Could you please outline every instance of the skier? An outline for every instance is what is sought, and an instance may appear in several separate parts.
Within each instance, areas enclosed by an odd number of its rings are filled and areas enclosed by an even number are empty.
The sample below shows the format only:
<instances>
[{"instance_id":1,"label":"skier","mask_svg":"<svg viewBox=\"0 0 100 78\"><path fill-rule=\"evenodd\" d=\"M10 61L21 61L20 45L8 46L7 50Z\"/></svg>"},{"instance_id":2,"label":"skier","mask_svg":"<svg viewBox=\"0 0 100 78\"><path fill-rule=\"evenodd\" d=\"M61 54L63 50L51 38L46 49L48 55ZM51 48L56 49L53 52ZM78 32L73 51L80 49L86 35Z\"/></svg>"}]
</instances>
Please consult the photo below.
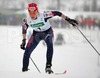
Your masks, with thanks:
<instances>
[{"instance_id":1,"label":"skier","mask_svg":"<svg viewBox=\"0 0 100 78\"><path fill-rule=\"evenodd\" d=\"M53 18L51 17L57 16L61 17L67 21L74 26L78 25L78 22L76 20L72 19L71 19L60 12L58 11L45 11L42 13L39 12L38 7L36 3L30 3L29 5L28 3L28 8L29 16L28 16L23 20L22 31L23 37L22 44L20 46L21 49L25 50L23 57L23 63L22 72L28 71L29 62L29 58L32 52L36 47L41 40L44 40L46 43L47 47L46 62L45 72L50 74L54 72L53 71L51 68L52 64L53 50L53 39L52 41L53 36L53 32L52 28L48 19ZM27 46L26 43L26 35L28 27L34 28L33 29L33 33L27 44ZM26 46L26 47L25 49L25 44Z\"/></svg>"},{"instance_id":2,"label":"skier","mask_svg":"<svg viewBox=\"0 0 100 78\"><path fill-rule=\"evenodd\" d=\"M55 45L60 45L65 44L64 37L63 39L63 34L59 33L58 32L57 37L55 43Z\"/></svg>"}]
</instances>

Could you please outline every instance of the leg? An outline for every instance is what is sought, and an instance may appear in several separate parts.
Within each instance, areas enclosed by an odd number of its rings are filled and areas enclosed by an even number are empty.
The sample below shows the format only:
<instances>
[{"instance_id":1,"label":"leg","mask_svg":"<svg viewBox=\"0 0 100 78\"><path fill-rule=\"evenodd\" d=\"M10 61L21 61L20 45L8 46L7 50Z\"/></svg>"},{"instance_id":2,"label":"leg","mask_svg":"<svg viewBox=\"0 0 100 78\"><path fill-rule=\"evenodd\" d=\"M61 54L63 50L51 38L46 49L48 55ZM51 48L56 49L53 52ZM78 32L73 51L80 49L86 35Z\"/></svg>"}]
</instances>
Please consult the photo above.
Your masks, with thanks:
<instances>
[{"instance_id":1,"label":"leg","mask_svg":"<svg viewBox=\"0 0 100 78\"><path fill-rule=\"evenodd\" d=\"M53 33L51 28L50 30L46 32L47 34L44 40L45 40L46 44L47 44L47 48L46 61L46 68L45 69L46 73L49 73L50 74L54 72L51 70L52 63L53 51L53 42L52 37L53 39Z\"/></svg>"},{"instance_id":2,"label":"leg","mask_svg":"<svg viewBox=\"0 0 100 78\"><path fill-rule=\"evenodd\" d=\"M53 46L52 35L50 34L46 39L45 41L47 45L47 49L46 60L47 58L46 63L46 72L50 73L49 74L54 72L51 70L52 63L53 51Z\"/></svg>"},{"instance_id":3,"label":"leg","mask_svg":"<svg viewBox=\"0 0 100 78\"><path fill-rule=\"evenodd\" d=\"M54 36L52 28L51 28L45 32L46 34L44 41L45 41L47 45L47 49L46 60L46 64L50 64L48 65L52 66L52 62L53 52L53 38Z\"/></svg>"},{"instance_id":4,"label":"leg","mask_svg":"<svg viewBox=\"0 0 100 78\"><path fill-rule=\"evenodd\" d=\"M31 36L30 40L29 40L27 45L25 51L23 58L23 66L22 70L23 72L28 70L29 63L29 59L32 52L38 44L39 42L36 41L34 37L35 36Z\"/></svg>"},{"instance_id":5,"label":"leg","mask_svg":"<svg viewBox=\"0 0 100 78\"><path fill-rule=\"evenodd\" d=\"M47 48L47 52L46 56L47 60L47 64L48 64L52 65L52 61L53 53L53 46L52 37L50 35L46 40Z\"/></svg>"}]
</instances>

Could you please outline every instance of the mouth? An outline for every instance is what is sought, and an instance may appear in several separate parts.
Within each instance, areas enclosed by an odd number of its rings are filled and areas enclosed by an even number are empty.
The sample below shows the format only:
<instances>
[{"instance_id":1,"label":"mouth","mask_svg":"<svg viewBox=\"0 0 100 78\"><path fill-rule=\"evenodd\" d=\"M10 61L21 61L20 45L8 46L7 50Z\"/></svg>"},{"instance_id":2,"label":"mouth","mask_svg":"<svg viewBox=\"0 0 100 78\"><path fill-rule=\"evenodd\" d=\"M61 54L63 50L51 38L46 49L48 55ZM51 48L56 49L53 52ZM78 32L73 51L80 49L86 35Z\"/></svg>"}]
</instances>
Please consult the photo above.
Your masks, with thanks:
<instances>
[{"instance_id":1,"label":"mouth","mask_svg":"<svg viewBox=\"0 0 100 78\"><path fill-rule=\"evenodd\" d=\"M36 19L38 17L31 16L32 19Z\"/></svg>"}]
</instances>

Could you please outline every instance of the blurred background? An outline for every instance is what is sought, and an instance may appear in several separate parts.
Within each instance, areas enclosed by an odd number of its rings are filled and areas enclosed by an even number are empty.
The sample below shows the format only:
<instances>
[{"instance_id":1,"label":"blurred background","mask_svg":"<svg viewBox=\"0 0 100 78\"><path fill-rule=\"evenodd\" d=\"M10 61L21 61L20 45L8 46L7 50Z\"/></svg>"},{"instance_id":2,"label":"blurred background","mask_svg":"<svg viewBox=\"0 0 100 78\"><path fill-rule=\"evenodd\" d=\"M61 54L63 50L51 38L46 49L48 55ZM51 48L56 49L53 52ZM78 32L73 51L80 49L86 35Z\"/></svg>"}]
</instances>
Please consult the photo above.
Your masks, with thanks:
<instances>
[{"instance_id":1,"label":"blurred background","mask_svg":"<svg viewBox=\"0 0 100 78\"><path fill-rule=\"evenodd\" d=\"M74 0L48 0L50 1L46 0L34 0L35 3L36 2L38 4L39 8L40 11L47 10L59 10L65 14L66 15L70 17L78 20L79 21L81 25L79 25L83 28L89 27L89 28L93 27L91 28L98 27L100 30L100 14L99 16L100 8L100 0L76 0L78 1ZM27 5L28 3L33 1L33 0L0 0L0 25L20 25L22 24L22 20L26 15L27 9ZM65 21L61 19L55 19L57 18L50 20L53 22L51 22L53 26L54 27L58 28L60 27L64 28L66 27L66 23Z\"/></svg>"},{"instance_id":2,"label":"blurred background","mask_svg":"<svg viewBox=\"0 0 100 78\"><path fill-rule=\"evenodd\" d=\"M35 2L38 4L39 10L41 12L43 12L45 10L56 10L60 11L70 18L78 20L80 24L79 27L88 39L94 46L98 51L100 54L100 0L0 0L0 46L0 78L29 78L34 77L34 73L32 72L37 72L36 68L34 67L32 63L30 63L30 65L29 69L31 69L32 73L33 74L29 74L30 72L27 74L25 72L22 77L17 77L22 75L17 73L17 75L16 76L16 71L21 71L22 64L23 50L20 49L20 45L22 42L22 25L23 17L24 19L27 15L28 14L27 9L27 4L34 1ZM100 57L89 44L84 38L80 32L64 20L59 17L55 17L52 19L50 19L50 21L54 30L54 52L53 67L54 71L60 72L66 69L68 70L68 74L63 77L58 77L61 78L100 78ZM44 70L46 59L44 56L46 53L46 44L43 42L42 42L37 46L39 47L35 49L32 55L31 55L35 62L42 72L44 72ZM27 42L30 37L32 33L33 32L29 30L27 33ZM46 77L41 77L44 78L55 78L47 75ZM9 71L11 71L11 77L9 77ZM28 75L29 75L29 77L25 76L25 74ZM37 78L39 78L43 75L40 76L38 73L39 77ZM12 74L13 72L14 76Z\"/></svg>"}]
</instances>

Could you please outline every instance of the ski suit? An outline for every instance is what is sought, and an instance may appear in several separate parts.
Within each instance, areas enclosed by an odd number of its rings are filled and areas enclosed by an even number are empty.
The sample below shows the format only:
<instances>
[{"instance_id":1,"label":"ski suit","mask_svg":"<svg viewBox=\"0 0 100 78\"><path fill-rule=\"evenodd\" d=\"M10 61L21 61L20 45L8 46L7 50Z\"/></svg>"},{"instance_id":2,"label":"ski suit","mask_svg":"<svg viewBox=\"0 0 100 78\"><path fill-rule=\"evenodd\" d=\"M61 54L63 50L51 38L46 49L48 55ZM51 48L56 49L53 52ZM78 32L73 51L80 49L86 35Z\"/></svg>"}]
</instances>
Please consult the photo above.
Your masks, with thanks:
<instances>
[{"instance_id":1,"label":"ski suit","mask_svg":"<svg viewBox=\"0 0 100 78\"><path fill-rule=\"evenodd\" d=\"M30 38L26 46L26 47L23 58L23 68L28 68L29 62L29 58L32 52L36 47L41 40L44 40L46 42L47 48L46 60L46 64L50 64L52 67L52 63L53 51L53 39L52 41L53 35L53 31L50 23L48 19L49 19L55 16L60 16L63 14L61 12L57 11L44 11L43 13L39 13L36 19L34 20L32 20L30 16L26 17L23 21L22 30L22 34L26 34L27 32L28 27L31 27L33 29L33 33Z\"/></svg>"}]
</instances>

